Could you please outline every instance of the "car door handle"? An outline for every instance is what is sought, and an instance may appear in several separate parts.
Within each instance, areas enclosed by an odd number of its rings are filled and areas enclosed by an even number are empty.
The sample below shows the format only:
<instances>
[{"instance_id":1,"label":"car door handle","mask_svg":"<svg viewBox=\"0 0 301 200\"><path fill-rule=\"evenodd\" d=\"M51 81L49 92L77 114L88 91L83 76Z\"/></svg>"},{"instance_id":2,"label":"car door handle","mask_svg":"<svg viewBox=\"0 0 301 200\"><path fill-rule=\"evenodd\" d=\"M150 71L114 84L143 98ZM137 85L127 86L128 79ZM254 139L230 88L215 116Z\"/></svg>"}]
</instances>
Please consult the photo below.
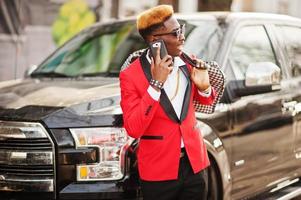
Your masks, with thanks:
<instances>
[{"instance_id":1,"label":"car door handle","mask_svg":"<svg viewBox=\"0 0 301 200\"><path fill-rule=\"evenodd\" d=\"M282 102L282 111L283 113L288 112L294 112L295 108L296 104L297 106L297 101L286 101Z\"/></svg>"}]
</instances>

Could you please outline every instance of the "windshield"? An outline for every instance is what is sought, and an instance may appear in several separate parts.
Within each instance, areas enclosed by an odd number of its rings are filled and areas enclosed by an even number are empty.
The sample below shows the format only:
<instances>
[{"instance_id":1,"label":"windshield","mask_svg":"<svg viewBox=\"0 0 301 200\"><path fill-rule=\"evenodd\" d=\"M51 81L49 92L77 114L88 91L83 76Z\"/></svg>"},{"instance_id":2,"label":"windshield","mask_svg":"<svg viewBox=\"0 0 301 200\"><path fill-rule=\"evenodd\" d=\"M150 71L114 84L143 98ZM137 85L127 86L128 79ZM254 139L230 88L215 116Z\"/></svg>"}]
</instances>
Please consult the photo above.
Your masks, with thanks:
<instances>
[{"instance_id":1,"label":"windshield","mask_svg":"<svg viewBox=\"0 0 301 200\"><path fill-rule=\"evenodd\" d=\"M87 76L118 76L120 68L128 56L136 50L146 48L146 45L136 30L134 22L120 22L106 25L94 27L80 34L58 50L41 64L37 70L32 73L32 76L72 77ZM213 60L217 51L220 39L218 27L214 22L210 24L206 21L196 21L189 23L180 21L180 23L186 23L187 29L185 48L186 53L192 53L206 60Z\"/></svg>"}]
</instances>

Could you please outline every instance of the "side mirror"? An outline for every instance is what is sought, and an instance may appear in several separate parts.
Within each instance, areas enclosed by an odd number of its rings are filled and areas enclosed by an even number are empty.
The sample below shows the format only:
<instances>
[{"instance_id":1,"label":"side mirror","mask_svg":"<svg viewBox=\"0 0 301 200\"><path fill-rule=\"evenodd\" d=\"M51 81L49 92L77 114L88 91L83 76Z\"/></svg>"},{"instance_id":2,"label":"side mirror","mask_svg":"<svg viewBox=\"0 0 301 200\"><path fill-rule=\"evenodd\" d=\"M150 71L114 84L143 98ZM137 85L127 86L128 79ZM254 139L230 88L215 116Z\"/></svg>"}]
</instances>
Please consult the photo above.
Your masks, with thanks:
<instances>
[{"instance_id":1,"label":"side mirror","mask_svg":"<svg viewBox=\"0 0 301 200\"><path fill-rule=\"evenodd\" d=\"M37 65L32 65L25 71L24 76L25 77L29 77L33 71L37 69Z\"/></svg>"},{"instance_id":2,"label":"side mirror","mask_svg":"<svg viewBox=\"0 0 301 200\"><path fill-rule=\"evenodd\" d=\"M280 85L280 81L281 73L280 68L275 64L271 62L255 62L257 63L253 63L249 64L246 73L245 86L247 87L268 86L278 86Z\"/></svg>"},{"instance_id":3,"label":"side mirror","mask_svg":"<svg viewBox=\"0 0 301 200\"><path fill-rule=\"evenodd\" d=\"M251 95L260 94L275 91L281 89L280 83L281 75L280 67L275 64L271 62L255 62L257 63L252 63L248 65L246 73L246 80L236 80L228 81L225 92L225 101L232 102L236 101L240 97Z\"/></svg>"}]
</instances>

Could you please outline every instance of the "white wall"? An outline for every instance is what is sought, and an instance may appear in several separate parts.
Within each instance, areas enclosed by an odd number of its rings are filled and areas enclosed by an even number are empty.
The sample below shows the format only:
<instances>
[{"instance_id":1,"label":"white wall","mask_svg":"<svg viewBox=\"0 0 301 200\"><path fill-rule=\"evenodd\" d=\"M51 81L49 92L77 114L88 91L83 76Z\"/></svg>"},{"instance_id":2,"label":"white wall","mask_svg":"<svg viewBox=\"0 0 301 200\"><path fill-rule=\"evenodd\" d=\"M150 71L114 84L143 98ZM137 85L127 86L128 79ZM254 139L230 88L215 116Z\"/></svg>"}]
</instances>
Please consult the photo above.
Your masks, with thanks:
<instances>
[{"instance_id":1,"label":"white wall","mask_svg":"<svg viewBox=\"0 0 301 200\"><path fill-rule=\"evenodd\" d=\"M0 72L0 81L9 80L23 77L26 70L32 65L36 65L43 61L52 51L56 48L52 40L51 33L51 28L46 26L26 26L24 35L23 35L18 38L20 42L16 42L11 35L0 35Z\"/></svg>"},{"instance_id":2,"label":"white wall","mask_svg":"<svg viewBox=\"0 0 301 200\"><path fill-rule=\"evenodd\" d=\"M120 5L119 10L121 19L122 17L131 16L135 16L144 10L145 10L152 7L157 5L158 1L159 0L119 0Z\"/></svg>"},{"instance_id":3,"label":"white wall","mask_svg":"<svg viewBox=\"0 0 301 200\"><path fill-rule=\"evenodd\" d=\"M253 5L254 10L257 12L264 12L277 13L278 9L278 6L279 0L254 0Z\"/></svg>"},{"instance_id":4,"label":"white wall","mask_svg":"<svg viewBox=\"0 0 301 200\"><path fill-rule=\"evenodd\" d=\"M196 0L179 0L179 12L184 13L186 13L197 12L198 6L198 1Z\"/></svg>"},{"instance_id":5,"label":"white wall","mask_svg":"<svg viewBox=\"0 0 301 200\"><path fill-rule=\"evenodd\" d=\"M301 1L299 0L293 0L290 4L289 8L289 12L292 16L299 17L301 18Z\"/></svg>"},{"instance_id":6,"label":"white wall","mask_svg":"<svg viewBox=\"0 0 301 200\"><path fill-rule=\"evenodd\" d=\"M248 4L252 4L251 5L247 5L246 0L234 0L231 9L233 11L246 11L244 10L247 6L251 11L258 12L264 12L273 13L284 14L293 16L297 17L301 17L301 1L299 0L248 0Z\"/></svg>"}]
</instances>

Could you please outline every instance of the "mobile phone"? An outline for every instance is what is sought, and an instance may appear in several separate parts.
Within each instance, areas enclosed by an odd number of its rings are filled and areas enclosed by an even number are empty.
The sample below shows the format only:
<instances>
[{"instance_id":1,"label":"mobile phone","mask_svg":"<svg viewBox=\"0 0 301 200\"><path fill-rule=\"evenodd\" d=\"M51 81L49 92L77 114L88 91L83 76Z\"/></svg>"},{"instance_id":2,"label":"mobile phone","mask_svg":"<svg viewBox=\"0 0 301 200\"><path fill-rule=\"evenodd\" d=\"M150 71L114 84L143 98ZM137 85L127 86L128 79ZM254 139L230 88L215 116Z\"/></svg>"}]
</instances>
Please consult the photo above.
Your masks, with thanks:
<instances>
[{"instance_id":1,"label":"mobile phone","mask_svg":"<svg viewBox=\"0 0 301 200\"><path fill-rule=\"evenodd\" d=\"M153 58L155 58L157 51L158 47L160 47L160 56L161 60L163 58L167 55L168 55L168 54L165 44L163 40L157 40L155 41L154 41L149 44L151 52Z\"/></svg>"}]
</instances>

